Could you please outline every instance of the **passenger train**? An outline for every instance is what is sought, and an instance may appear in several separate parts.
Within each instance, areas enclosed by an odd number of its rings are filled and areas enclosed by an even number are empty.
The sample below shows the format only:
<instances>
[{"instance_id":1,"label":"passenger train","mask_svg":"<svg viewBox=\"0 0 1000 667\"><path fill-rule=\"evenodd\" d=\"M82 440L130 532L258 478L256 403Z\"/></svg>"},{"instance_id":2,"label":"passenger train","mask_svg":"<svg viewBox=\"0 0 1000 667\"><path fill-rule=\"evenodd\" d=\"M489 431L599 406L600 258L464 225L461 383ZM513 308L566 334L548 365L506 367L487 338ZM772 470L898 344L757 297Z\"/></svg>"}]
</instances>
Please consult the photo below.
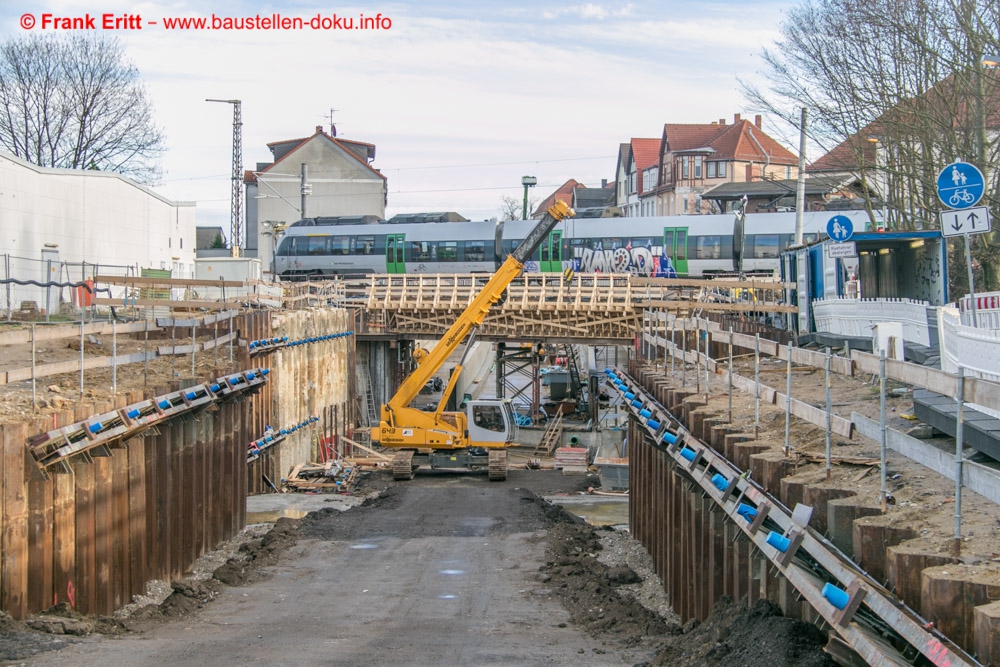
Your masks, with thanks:
<instances>
[{"instance_id":1,"label":"passenger train","mask_svg":"<svg viewBox=\"0 0 1000 667\"><path fill-rule=\"evenodd\" d=\"M351 224L337 218L314 218L291 223L275 252L274 272L285 279L379 273L486 273L494 271L536 224L536 220L389 224ZM570 267L576 272L627 273L652 277L701 276L734 271L734 214L717 215L568 219L558 224L526 265L527 272L561 272ZM750 214L746 215L743 270L750 274L777 273L780 253L794 241L795 212ZM804 239L807 243L826 236L826 224L835 213L810 211L804 215ZM865 211L845 211L857 230L864 230L869 219Z\"/></svg>"}]
</instances>

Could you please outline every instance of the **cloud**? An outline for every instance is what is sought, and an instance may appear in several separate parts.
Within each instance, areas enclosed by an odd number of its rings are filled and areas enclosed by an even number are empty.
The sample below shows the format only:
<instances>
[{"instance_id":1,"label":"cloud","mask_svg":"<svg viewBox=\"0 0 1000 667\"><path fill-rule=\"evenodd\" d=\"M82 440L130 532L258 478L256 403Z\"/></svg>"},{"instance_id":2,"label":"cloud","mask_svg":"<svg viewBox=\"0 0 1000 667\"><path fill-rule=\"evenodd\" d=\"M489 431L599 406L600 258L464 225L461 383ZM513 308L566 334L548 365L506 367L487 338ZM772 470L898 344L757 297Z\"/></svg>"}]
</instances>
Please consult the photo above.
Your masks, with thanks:
<instances>
[{"instance_id":1,"label":"cloud","mask_svg":"<svg viewBox=\"0 0 1000 667\"><path fill-rule=\"evenodd\" d=\"M592 3L586 3L581 5L574 5L553 10L547 10L542 12L542 17L546 19L555 19L567 16L577 16L584 19L597 19L601 20L614 17L622 17L631 15L634 6L631 2L611 9L606 6Z\"/></svg>"}]
</instances>

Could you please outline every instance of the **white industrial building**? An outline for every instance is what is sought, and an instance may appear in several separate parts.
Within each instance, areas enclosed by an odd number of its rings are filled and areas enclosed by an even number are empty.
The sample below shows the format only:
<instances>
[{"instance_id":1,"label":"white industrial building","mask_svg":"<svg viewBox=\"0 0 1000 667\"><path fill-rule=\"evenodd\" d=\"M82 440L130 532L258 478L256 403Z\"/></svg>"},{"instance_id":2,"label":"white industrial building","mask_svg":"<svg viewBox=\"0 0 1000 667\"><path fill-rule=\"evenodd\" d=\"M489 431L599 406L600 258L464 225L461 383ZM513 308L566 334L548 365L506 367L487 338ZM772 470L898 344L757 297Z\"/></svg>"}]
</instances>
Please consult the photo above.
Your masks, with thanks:
<instances>
[{"instance_id":1,"label":"white industrial building","mask_svg":"<svg viewBox=\"0 0 1000 667\"><path fill-rule=\"evenodd\" d=\"M194 202L174 202L119 174L88 170L59 169L39 167L0 151L0 250L4 263L3 276L23 280L77 282L93 276L95 272L140 275L144 269L170 270L172 278L193 278L195 271L196 226ZM59 303L45 303L46 296L39 289L14 285L3 296L7 299L0 308L18 308L21 301L29 299L52 312Z\"/></svg>"}]
</instances>

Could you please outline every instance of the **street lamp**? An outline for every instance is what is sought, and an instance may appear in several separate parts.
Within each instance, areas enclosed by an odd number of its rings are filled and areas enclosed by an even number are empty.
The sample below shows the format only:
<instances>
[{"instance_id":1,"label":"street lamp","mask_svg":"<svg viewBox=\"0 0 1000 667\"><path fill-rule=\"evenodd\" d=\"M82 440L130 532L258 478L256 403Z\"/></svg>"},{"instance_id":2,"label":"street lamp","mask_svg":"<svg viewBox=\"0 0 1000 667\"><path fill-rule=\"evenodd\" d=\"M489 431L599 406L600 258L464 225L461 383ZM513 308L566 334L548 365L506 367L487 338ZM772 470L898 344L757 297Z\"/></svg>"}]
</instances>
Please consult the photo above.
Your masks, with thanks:
<instances>
[{"instance_id":1,"label":"street lamp","mask_svg":"<svg viewBox=\"0 0 1000 667\"><path fill-rule=\"evenodd\" d=\"M533 176L526 176L528 175L522 177L521 182L524 188L522 220L527 220L528 204L528 192L529 188L535 186L537 183L537 178Z\"/></svg>"},{"instance_id":2,"label":"street lamp","mask_svg":"<svg viewBox=\"0 0 1000 667\"><path fill-rule=\"evenodd\" d=\"M889 231L888 210L887 204L888 194L888 177L887 173L888 165L885 156L886 149L883 143L877 135L872 134L867 136L867 141L873 145L875 153L875 165L876 171L879 171L879 144L882 143L883 161L883 165L880 176L880 194L882 201L882 224L884 231Z\"/></svg>"}]
</instances>

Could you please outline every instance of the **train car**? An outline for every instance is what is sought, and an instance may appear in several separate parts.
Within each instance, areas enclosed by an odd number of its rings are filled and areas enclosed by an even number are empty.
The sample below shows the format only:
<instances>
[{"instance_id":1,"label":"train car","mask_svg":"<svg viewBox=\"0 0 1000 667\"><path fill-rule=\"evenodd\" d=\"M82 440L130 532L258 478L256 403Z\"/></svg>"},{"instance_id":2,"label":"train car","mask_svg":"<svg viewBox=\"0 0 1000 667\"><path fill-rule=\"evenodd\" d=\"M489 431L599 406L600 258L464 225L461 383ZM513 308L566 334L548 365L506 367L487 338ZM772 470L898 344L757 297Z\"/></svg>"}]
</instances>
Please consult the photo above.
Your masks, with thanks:
<instances>
[{"instance_id":1,"label":"train car","mask_svg":"<svg viewBox=\"0 0 1000 667\"><path fill-rule=\"evenodd\" d=\"M284 278L345 274L388 273L459 273L492 272L533 227L535 221L343 225L325 228L305 225L289 227L275 254L275 271ZM649 276L698 276L734 272L734 214L689 216L569 219L558 225L526 264L527 272L560 272L571 266L577 272L630 273ZM746 215L743 272L754 274L774 274L779 268L779 253L791 244L795 233L795 212ZM804 241L811 242L825 236L825 228L831 212L809 212L804 215ZM865 229L867 214L862 211L843 212L853 220L856 229Z\"/></svg>"}]
</instances>

